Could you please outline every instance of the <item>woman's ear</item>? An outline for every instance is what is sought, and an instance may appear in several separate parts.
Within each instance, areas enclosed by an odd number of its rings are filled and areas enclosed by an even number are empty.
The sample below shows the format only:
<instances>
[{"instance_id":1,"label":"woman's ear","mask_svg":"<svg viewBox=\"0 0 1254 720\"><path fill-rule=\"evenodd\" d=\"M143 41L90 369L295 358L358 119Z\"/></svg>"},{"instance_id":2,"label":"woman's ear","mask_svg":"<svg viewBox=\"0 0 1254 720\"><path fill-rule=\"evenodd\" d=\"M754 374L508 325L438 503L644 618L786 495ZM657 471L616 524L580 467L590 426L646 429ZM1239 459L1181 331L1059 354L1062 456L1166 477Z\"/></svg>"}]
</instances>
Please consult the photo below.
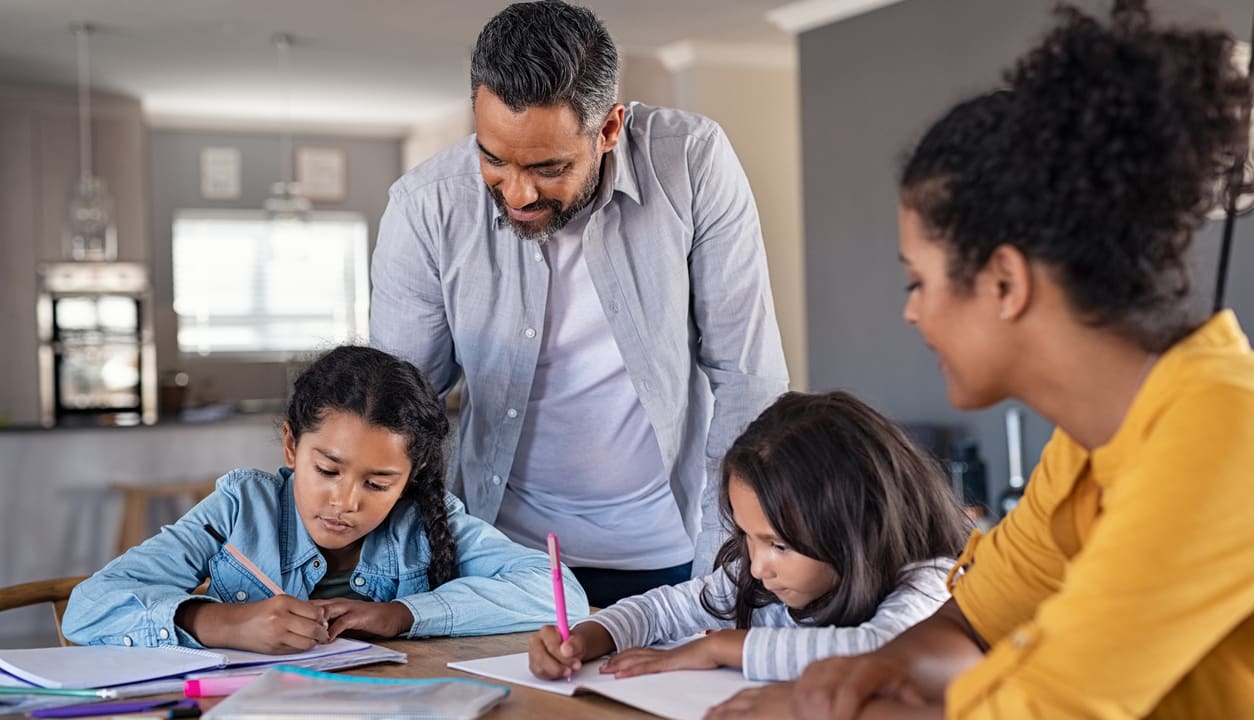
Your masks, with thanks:
<instances>
[{"instance_id":1,"label":"woman's ear","mask_svg":"<svg viewBox=\"0 0 1254 720\"><path fill-rule=\"evenodd\" d=\"M296 441L289 422L284 421L282 428L283 439L284 459L285 465L289 467L295 467L296 453Z\"/></svg>"},{"instance_id":2,"label":"woman's ear","mask_svg":"<svg viewBox=\"0 0 1254 720\"><path fill-rule=\"evenodd\" d=\"M1027 310L1031 302L1034 289L1033 284L1034 279L1028 259L1019 249L1011 245L1003 244L994 249L985 268L996 291L995 296L998 318L1007 321L1017 319Z\"/></svg>"}]
</instances>

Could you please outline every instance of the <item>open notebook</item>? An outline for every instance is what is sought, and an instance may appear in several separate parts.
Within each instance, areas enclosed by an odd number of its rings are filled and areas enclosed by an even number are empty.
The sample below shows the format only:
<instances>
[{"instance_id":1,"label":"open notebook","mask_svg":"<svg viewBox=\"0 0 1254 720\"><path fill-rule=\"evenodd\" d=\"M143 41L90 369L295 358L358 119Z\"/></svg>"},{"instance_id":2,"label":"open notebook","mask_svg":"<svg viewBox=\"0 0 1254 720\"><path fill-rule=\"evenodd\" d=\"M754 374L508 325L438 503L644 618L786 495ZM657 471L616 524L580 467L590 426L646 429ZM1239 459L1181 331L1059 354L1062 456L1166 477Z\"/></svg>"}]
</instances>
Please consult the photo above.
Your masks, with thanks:
<instances>
[{"instance_id":1,"label":"open notebook","mask_svg":"<svg viewBox=\"0 0 1254 720\"><path fill-rule=\"evenodd\" d=\"M342 638L330 643L299 654L273 655L226 649L197 649L173 646L150 648L111 646L86 646L0 650L0 670L18 680L44 688L102 688L139 683L213 669L256 667L278 664L302 664L340 655L346 660L359 653L365 663L383 660L371 651L379 648L368 643Z\"/></svg>"},{"instance_id":2,"label":"open notebook","mask_svg":"<svg viewBox=\"0 0 1254 720\"><path fill-rule=\"evenodd\" d=\"M469 661L449 662L451 668L528 687L570 696L578 692L591 692L672 720L700 720L708 708L729 698L740 690L761 685L765 683L745 680L739 670L724 668L713 670L683 670L620 679L598 672L605 659L585 663L571 680L548 681L539 679L530 673L527 652Z\"/></svg>"}]
</instances>

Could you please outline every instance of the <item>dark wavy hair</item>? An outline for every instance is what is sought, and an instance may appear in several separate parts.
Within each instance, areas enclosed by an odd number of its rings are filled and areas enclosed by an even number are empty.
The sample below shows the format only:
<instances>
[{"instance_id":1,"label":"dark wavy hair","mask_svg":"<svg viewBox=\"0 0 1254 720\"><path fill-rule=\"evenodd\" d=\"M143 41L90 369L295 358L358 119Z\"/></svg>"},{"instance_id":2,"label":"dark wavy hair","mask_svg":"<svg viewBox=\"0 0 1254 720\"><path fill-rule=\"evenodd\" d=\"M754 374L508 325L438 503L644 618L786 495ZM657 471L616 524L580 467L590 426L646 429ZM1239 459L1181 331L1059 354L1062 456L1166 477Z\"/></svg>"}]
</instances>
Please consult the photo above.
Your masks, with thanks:
<instances>
[{"instance_id":1,"label":"dark wavy hair","mask_svg":"<svg viewBox=\"0 0 1254 720\"><path fill-rule=\"evenodd\" d=\"M612 39L602 22L588 9L556 0L543 0L536 2L520 2L508 6L489 21L478 36L471 62L471 88L472 100L480 87L486 87L515 113L531 107L565 104L571 107L585 132L597 131L616 101L619 81L619 55Z\"/></svg>"},{"instance_id":2,"label":"dark wavy hair","mask_svg":"<svg viewBox=\"0 0 1254 720\"><path fill-rule=\"evenodd\" d=\"M293 439L298 441L302 434L316 430L330 411L353 413L373 426L386 429L405 438L411 470L401 499L410 501L421 515L432 558L427 571L430 589L434 589L457 576L456 543L449 527L444 485L446 455L445 444L449 434L449 424L444 407L433 388L413 364L376 349L357 346L340 346L320 356L296 379L286 415Z\"/></svg>"},{"instance_id":3,"label":"dark wavy hair","mask_svg":"<svg viewBox=\"0 0 1254 720\"><path fill-rule=\"evenodd\" d=\"M1232 61L1233 39L1219 31L1153 28L1143 0L1118 1L1107 24L1068 6L1057 8L1058 26L1006 74L1009 87L959 104L925 134L908 158L901 179L902 205L918 213L928 235L948 246L950 282L969 293L975 276L999 246L1009 245L1050 267L1080 317L1091 326L1110 328L1151 352L1162 352L1201 322L1189 301L1190 281L1187 252L1195 234L1245 155L1248 138L1249 83Z\"/></svg>"},{"instance_id":4,"label":"dark wavy hair","mask_svg":"<svg viewBox=\"0 0 1254 720\"><path fill-rule=\"evenodd\" d=\"M707 612L747 629L754 610L779 601L752 575L745 533L734 524L728 485L735 480L752 489L774 531L793 551L833 566L837 579L834 587L807 607L790 611L795 620L807 619L818 625L851 626L869 620L889 593L901 584L905 565L941 557L957 557L971 526L937 462L918 448L897 426L847 392L837 391L821 394L786 393L754 420L726 453L722 467L721 514L732 535L716 555L715 570L727 573L735 587L735 598L712 597L707 589L700 599Z\"/></svg>"}]
</instances>

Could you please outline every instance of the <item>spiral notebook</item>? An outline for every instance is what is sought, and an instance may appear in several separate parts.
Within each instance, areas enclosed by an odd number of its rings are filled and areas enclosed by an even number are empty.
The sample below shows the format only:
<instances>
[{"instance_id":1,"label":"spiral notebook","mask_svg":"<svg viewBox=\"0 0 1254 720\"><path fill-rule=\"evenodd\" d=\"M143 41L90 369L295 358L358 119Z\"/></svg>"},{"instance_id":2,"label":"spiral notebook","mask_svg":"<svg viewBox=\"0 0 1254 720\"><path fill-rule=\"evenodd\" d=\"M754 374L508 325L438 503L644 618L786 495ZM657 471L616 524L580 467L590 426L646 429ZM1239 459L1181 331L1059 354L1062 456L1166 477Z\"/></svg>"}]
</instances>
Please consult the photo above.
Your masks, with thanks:
<instances>
[{"instance_id":1,"label":"spiral notebook","mask_svg":"<svg viewBox=\"0 0 1254 720\"><path fill-rule=\"evenodd\" d=\"M284 655L273 655L226 649L197 649L175 646L147 648L116 646L82 646L0 650L0 670L17 679L38 687L77 689L104 688L184 675L195 672L218 668L298 663L334 655L358 652L375 647L368 643L341 638L303 653Z\"/></svg>"}]
</instances>

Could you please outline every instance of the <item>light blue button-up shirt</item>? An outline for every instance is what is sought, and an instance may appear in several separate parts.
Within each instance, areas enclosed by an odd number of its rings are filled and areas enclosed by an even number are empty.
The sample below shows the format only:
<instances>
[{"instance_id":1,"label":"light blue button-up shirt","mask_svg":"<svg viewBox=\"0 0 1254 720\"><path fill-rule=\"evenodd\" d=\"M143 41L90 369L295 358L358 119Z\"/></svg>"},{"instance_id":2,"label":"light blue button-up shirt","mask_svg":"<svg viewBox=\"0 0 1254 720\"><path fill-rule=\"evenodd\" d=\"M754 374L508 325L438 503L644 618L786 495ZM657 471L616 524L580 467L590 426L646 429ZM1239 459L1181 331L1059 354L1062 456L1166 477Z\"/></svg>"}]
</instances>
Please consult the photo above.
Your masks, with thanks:
<instances>
[{"instance_id":1,"label":"light blue button-up shirt","mask_svg":"<svg viewBox=\"0 0 1254 720\"><path fill-rule=\"evenodd\" d=\"M178 606L188 601L255 602L274 594L203 528L209 523L287 593L304 600L327 572L326 560L306 530L295 508L291 469L281 468L278 474L238 469L219 479L215 492L157 535L120 556L73 590L61 626L66 637L74 643L149 646L173 645L200 646L196 639L173 623ZM457 577L432 591L426 574L431 554L419 511L403 498L380 526L366 536L351 581L355 591L375 601L399 601L409 608L415 620L406 637L480 635L531 630L554 621L551 575L547 555L515 544L490 525L466 513L458 499L446 494L450 530L457 544ZM570 571L563 568L567 610L572 619L588 613L586 596ZM188 594L207 577L212 581L205 595Z\"/></svg>"},{"instance_id":2,"label":"light blue button-up shirt","mask_svg":"<svg viewBox=\"0 0 1254 720\"><path fill-rule=\"evenodd\" d=\"M631 103L617 147L607 157L614 192L589 218L583 236L585 259L599 302L658 441L671 487L690 535L698 536L694 574L707 572L724 534L718 518L719 461L745 425L787 388L787 374L774 310L758 216L748 182L724 132L713 121L691 113ZM371 344L414 362L443 393L449 391L464 372L465 386L453 486L475 516L494 522L510 474L534 377L544 324L549 268L535 241L519 239L500 214L479 172L477 140L472 136L410 171L392 186L372 263Z\"/></svg>"}]
</instances>

